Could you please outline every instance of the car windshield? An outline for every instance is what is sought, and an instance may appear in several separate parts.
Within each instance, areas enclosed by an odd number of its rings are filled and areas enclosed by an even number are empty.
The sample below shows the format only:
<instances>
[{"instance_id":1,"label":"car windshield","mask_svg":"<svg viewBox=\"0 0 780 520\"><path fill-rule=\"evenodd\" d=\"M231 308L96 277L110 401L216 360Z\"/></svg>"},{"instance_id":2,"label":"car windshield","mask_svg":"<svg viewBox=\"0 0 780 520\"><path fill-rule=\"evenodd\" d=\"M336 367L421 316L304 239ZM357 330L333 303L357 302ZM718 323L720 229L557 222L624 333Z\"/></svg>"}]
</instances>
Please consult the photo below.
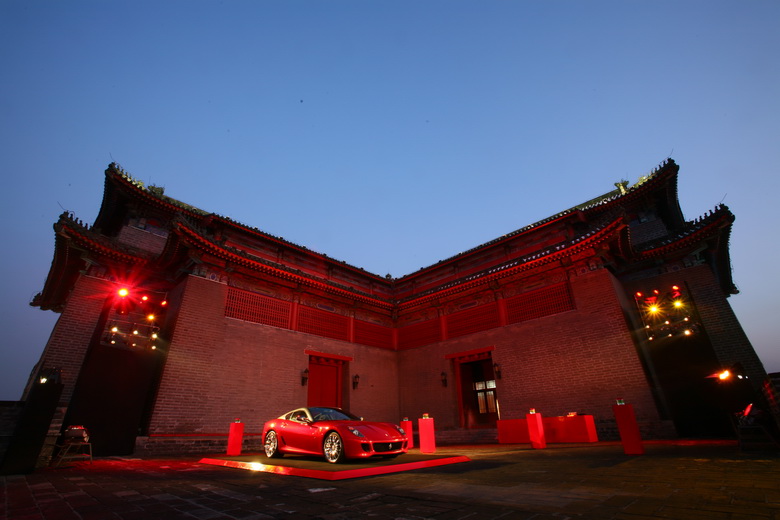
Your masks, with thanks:
<instances>
[{"instance_id":1,"label":"car windshield","mask_svg":"<svg viewBox=\"0 0 780 520\"><path fill-rule=\"evenodd\" d=\"M312 417L313 421L351 420L360 420L359 418L346 411L332 408L324 408L317 407L308 409Z\"/></svg>"}]
</instances>

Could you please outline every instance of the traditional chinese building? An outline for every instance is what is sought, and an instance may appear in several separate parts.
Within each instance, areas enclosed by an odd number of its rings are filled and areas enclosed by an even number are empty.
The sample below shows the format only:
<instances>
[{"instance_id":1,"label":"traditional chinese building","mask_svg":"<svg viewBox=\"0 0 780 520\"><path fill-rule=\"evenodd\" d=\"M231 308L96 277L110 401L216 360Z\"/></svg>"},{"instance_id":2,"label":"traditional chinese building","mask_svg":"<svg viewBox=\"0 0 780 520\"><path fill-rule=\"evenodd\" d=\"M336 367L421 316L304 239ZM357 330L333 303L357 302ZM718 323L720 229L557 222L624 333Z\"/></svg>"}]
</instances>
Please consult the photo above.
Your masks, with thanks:
<instances>
[{"instance_id":1,"label":"traditional chinese building","mask_svg":"<svg viewBox=\"0 0 780 520\"><path fill-rule=\"evenodd\" d=\"M229 424L238 416L255 444L264 421L306 403L341 406L371 419L391 421L431 414L443 439L495 439L496 420L522 417L531 408L551 417L572 412L594 415L601 438L616 438L612 406L618 398L633 404L643 436L656 437L732 435L727 418L741 400L716 374L725 369L750 377L757 389L767 375L726 299L735 291L728 249L734 215L723 204L695 220L685 220L677 198L678 165L669 160L633 185L623 181L611 192L400 278L380 276L247 225L171 198L159 187L143 185L113 163L106 170L102 208L91 227L65 212L55 225L54 259L43 289L31 304L61 314L34 374L56 373L64 386L51 428L77 424L88 427L97 454L212 450L224 443Z\"/></svg>"}]
</instances>

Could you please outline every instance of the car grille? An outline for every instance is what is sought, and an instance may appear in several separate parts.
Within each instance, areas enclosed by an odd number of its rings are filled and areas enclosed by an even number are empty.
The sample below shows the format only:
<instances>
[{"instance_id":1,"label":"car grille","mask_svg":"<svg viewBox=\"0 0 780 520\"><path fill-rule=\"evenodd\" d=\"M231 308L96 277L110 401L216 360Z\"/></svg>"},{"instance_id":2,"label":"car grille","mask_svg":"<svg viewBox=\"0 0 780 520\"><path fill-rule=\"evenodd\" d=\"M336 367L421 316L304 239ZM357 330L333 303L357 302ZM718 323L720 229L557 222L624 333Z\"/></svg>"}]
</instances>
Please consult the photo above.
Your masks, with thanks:
<instances>
[{"instance_id":1,"label":"car grille","mask_svg":"<svg viewBox=\"0 0 780 520\"><path fill-rule=\"evenodd\" d=\"M373 447L375 452L387 452L394 451L398 450L402 448L402 442L396 442L394 443L373 443Z\"/></svg>"}]
</instances>

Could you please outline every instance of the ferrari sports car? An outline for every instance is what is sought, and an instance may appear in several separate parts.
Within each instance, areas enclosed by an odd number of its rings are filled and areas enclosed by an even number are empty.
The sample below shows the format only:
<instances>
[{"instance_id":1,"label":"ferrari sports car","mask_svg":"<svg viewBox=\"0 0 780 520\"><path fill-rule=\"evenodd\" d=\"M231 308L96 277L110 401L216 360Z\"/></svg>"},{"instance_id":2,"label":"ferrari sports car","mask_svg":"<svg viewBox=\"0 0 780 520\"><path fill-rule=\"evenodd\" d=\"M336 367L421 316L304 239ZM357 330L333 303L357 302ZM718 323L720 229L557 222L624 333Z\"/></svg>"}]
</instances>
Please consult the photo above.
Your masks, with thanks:
<instances>
[{"instance_id":1,"label":"ferrari sports car","mask_svg":"<svg viewBox=\"0 0 780 520\"><path fill-rule=\"evenodd\" d=\"M289 454L321 455L330 463L340 463L347 459L357 459L378 456L391 458L407 452L409 447L404 429L391 423L365 421L344 410L328 407L310 407L296 409L265 423L263 430L264 450L267 457L276 458Z\"/></svg>"}]
</instances>

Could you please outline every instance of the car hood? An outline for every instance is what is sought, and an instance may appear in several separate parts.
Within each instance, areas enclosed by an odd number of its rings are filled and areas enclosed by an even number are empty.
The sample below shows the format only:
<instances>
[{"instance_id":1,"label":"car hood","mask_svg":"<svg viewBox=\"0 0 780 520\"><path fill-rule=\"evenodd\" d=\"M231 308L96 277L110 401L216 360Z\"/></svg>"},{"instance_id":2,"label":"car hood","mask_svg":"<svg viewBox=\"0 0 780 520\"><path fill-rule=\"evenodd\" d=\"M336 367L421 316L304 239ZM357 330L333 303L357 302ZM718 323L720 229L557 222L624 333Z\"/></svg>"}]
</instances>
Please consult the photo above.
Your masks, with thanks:
<instances>
[{"instance_id":1,"label":"car hood","mask_svg":"<svg viewBox=\"0 0 780 520\"><path fill-rule=\"evenodd\" d=\"M401 436L401 434L392 423L388 423L359 421L323 421L325 422L316 424L321 425L324 423L330 423L341 428L347 428L352 427L359 431L368 437L375 438L393 438Z\"/></svg>"}]
</instances>

